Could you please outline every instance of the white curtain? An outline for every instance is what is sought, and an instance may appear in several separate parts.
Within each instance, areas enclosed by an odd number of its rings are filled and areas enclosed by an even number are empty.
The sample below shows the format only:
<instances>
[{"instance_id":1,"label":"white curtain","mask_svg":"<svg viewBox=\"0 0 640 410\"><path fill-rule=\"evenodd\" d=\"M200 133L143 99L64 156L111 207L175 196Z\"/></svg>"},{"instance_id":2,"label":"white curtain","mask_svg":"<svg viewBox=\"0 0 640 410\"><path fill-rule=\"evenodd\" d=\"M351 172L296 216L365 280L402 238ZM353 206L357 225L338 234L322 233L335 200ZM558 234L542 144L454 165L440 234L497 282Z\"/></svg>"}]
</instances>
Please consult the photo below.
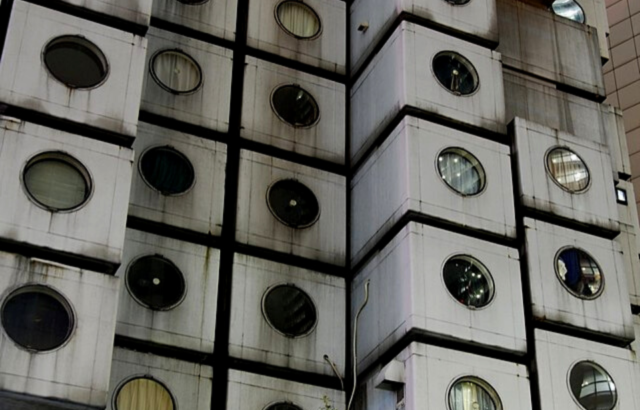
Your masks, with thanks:
<instances>
[{"instance_id":1,"label":"white curtain","mask_svg":"<svg viewBox=\"0 0 640 410\"><path fill-rule=\"evenodd\" d=\"M156 77L168 88L177 92L189 92L194 90L199 84L201 79L201 75L200 71L196 65L186 57L180 53L171 51L166 51L154 57L153 68Z\"/></svg>"},{"instance_id":2,"label":"white curtain","mask_svg":"<svg viewBox=\"0 0 640 410\"><path fill-rule=\"evenodd\" d=\"M68 209L79 205L85 200L87 192L87 188L84 177L71 165L63 161L54 159L47 159L36 162L27 169L24 177L26 186L30 194L39 202L52 208L61 209Z\"/></svg>"},{"instance_id":3,"label":"white curtain","mask_svg":"<svg viewBox=\"0 0 640 410\"><path fill-rule=\"evenodd\" d=\"M171 397L167 390L160 384L150 379L141 378L130 381L121 388L118 394L116 402L116 410L174 410L173 402Z\"/></svg>"},{"instance_id":4,"label":"white curtain","mask_svg":"<svg viewBox=\"0 0 640 410\"><path fill-rule=\"evenodd\" d=\"M577 155L565 149L557 149L549 153L548 166L551 173L561 185L571 190L578 191L586 188L588 181L588 175L587 170L583 163Z\"/></svg>"},{"instance_id":5,"label":"white curtain","mask_svg":"<svg viewBox=\"0 0 640 410\"><path fill-rule=\"evenodd\" d=\"M315 36L319 30L319 21L315 14L304 5L296 1L290 1L280 5L278 8L278 16L283 26L292 33L299 37L306 38Z\"/></svg>"},{"instance_id":6,"label":"white curtain","mask_svg":"<svg viewBox=\"0 0 640 410\"><path fill-rule=\"evenodd\" d=\"M477 193L481 190L482 185L481 175L474 165L468 160L462 156L456 153L448 152L450 153L443 153L438 159L438 165L443 179L452 187L461 193L469 195Z\"/></svg>"},{"instance_id":7,"label":"white curtain","mask_svg":"<svg viewBox=\"0 0 640 410\"><path fill-rule=\"evenodd\" d=\"M450 403L452 410L496 410L496 407L490 395L476 383L465 381L457 383L452 389L450 399Z\"/></svg>"}]
</instances>

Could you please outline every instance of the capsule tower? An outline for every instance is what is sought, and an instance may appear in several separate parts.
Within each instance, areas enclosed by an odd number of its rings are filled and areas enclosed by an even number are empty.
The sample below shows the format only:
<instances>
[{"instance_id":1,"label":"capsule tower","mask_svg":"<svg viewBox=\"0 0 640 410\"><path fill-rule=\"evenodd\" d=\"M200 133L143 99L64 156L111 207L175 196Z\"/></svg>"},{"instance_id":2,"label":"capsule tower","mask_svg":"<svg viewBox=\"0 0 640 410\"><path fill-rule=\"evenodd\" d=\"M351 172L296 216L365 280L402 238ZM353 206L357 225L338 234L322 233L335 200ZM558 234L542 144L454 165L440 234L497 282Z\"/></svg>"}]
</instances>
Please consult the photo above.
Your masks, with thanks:
<instances>
[{"instance_id":1,"label":"capsule tower","mask_svg":"<svg viewBox=\"0 0 640 410\"><path fill-rule=\"evenodd\" d=\"M637 214L622 113L606 104L602 65L609 60L605 0L199 0L0 0L0 410L640 410L640 363L635 340L640 331L640 267Z\"/></svg>"}]
</instances>

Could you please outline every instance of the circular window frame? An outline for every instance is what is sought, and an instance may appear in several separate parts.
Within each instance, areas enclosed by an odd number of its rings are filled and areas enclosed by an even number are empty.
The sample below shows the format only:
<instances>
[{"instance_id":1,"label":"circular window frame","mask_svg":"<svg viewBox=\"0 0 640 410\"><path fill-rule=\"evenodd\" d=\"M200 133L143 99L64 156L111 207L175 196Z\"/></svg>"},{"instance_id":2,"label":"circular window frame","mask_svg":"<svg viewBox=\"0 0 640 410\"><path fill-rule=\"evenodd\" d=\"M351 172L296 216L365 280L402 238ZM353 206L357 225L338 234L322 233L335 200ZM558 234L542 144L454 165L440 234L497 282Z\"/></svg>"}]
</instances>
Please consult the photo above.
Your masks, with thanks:
<instances>
[{"instance_id":1,"label":"circular window frame","mask_svg":"<svg viewBox=\"0 0 640 410\"><path fill-rule=\"evenodd\" d=\"M20 183L24 193L28 197L31 202L40 208L53 213L71 213L80 210L90 202L94 193L94 180L92 175L88 168L79 160L74 156L64 151L42 151L33 155L24 163L20 172ZM82 203L70 208L54 208L38 201L28 189L25 179L25 174L29 167L40 161L51 159L65 162L76 169L84 179L87 187L87 193Z\"/></svg>"},{"instance_id":2,"label":"circular window frame","mask_svg":"<svg viewBox=\"0 0 640 410\"><path fill-rule=\"evenodd\" d=\"M323 21L318 13L310 6L305 3L301 0L282 0L277 3L274 9L274 13L275 19L279 27L288 35L298 40L311 41L318 39L322 35L324 27ZM287 3L297 3L303 6L315 16L318 22L319 27L317 32L313 35L308 37L302 37L295 34L285 27L280 18L278 11L280 7Z\"/></svg>"},{"instance_id":3,"label":"circular window frame","mask_svg":"<svg viewBox=\"0 0 640 410\"><path fill-rule=\"evenodd\" d=\"M576 0L571 0L573 1L577 4L580 9L581 10L584 17L584 21L582 22L577 21L557 14L553 8L553 2L550 7L549 5L549 10L553 15L573 22L577 24L586 25L587 25L587 14L583 6Z\"/></svg>"},{"instance_id":4,"label":"circular window frame","mask_svg":"<svg viewBox=\"0 0 640 410\"><path fill-rule=\"evenodd\" d=\"M278 85L271 91L269 99L270 105L273 112L280 121L291 127L295 129L309 129L317 126L320 121L322 113L320 109L320 106L314 96L307 90L298 84L292 83L282 83ZM299 88L309 95L309 96L317 108L318 115L314 122L309 125L296 125L292 124L283 118L278 112L275 106L274 101L274 97L277 91L286 87L295 87Z\"/></svg>"},{"instance_id":5,"label":"circular window frame","mask_svg":"<svg viewBox=\"0 0 640 410\"><path fill-rule=\"evenodd\" d=\"M77 313L73 305L65 295L59 290L48 284L33 282L28 282L11 287L4 292L1 299L0 310L0 326L4 335L19 349L35 354L44 354L53 353L65 347L71 340L74 336L77 328ZM9 334L6 329L3 318L3 313L7 303L12 297L35 290L37 288L36 292L44 293L56 299L65 309L70 317L71 325L67 333L65 341L52 349L44 350L31 349L24 346L15 341Z\"/></svg>"},{"instance_id":6,"label":"circular window frame","mask_svg":"<svg viewBox=\"0 0 640 410\"><path fill-rule=\"evenodd\" d=\"M440 274L441 283L445 291L456 304L469 310L475 311L479 311L487 309L493 304L497 297L496 287L496 283L490 270L478 258L466 253L455 253L446 257L442 263L440 268L441 276ZM468 258L483 268L487 275L491 294L489 301L483 306L477 307L466 305L458 301L451 293L446 285L444 267L445 269L446 264L454 258Z\"/></svg>"},{"instance_id":7,"label":"circular window frame","mask_svg":"<svg viewBox=\"0 0 640 410\"><path fill-rule=\"evenodd\" d=\"M301 287L289 282L282 282L274 284L267 287L262 296L261 301L261 310L263 318L267 323L275 332L288 339L301 339L307 337L313 333L316 329L320 320L319 313L316 302L310 294ZM270 292L279 287L293 287L304 293L309 299L316 314L316 319L312 327L306 332L300 335L292 336L285 333L276 328L270 320L266 311L266 299Z\"/></svg>"},{"instance_id":8,"label":"circular window frame","mask_svg":"<svg viewBox=\"0 0 640 410\"><path fill-rule=\"evenodd\" d=\"M457 410L453 409L450 403L450 398L452 390L458 383L468 381L476 384L486 391L492 399L496 407L496 410L503 410L502 402L498 393L492 385L483 379L477 376L469 375L462 375L454 379L449 384L446 390L445 398L445 402L447 410Z\"/></svg>"},{"instance_id":9,"label":"circular window frame","mask_svg":"<svg viewBox=\"0 0 640 410\"><path fill-rule=\"evenodd\" d=\"M56 81L71 89L81 91L91 91L104 85L109 78L111 73L111 67L105 53L93 42L86 38L85 36L76 34L68 34L64 35L58 36L49 39L44 45L41 51L41 61L48 75ZM99 61L101 61L105 72L104 77L101 81L94 85L87 87L79 87L72 84L68 84L57 77L50 68L46 60L46 53L48 48L58 41L62 42L63 41L75 42L87 48L97 56Z\"/></svg>"},{"instance_id":10,"label":"circular window frame","mask_svg":"<svg viewBox=\"0 0 640 410\"><path fill-rule=\"evenodd\" d=\"M137 168L140 176L143 181L149 188L158 193L166 197L178 197L183 196L189 193L194 187L196 185L197 177L195 168L192 163L186 155L171 145L153 145L146 147L139 156L137 163ZM153 186L146 178L142 169L142 160L146 154L150 151L157 149L163 149L172 150L185 160L189 165L193 173L193 180L189 187L182 192L173 194L169 193L165 193Z\"/></svg>"},{"instance_id":11,"label":"circular window frame","mask_svg":"<svg viewBox=\"0 0 640 410\"><path fill-rule=\"evenodd\" d=\"M571 388L571 383L570 381L572 372L576 366L582 363L588 363L597 368L609 377L609 378L615 387L616 394L614 403L610 410L615 410L618 405L619 399L618 388L617 384L609 372L602 366L598 363L593 360L587 359L580 359L573 362L569 368L566 377L567 389L570 395L574 402L580 409L587 410L578 400L575 396Z\"/></svg>"},{"instance_id":12,"label":"circular window frame","mask_svg":"<svg viewBox=\"0 0 640 410\"><path fill-rule=\"evenodd\" d=\"M561 248L557 251L555 255L553 260L555 276L560 283L569 294L577 298L584 300L594 300L600 297L603 293L605 289L606 283L605 274L597 260L588 252L582 248L575 246L568 245ZM580 295L576 293L565 284L560 275L558 268L558 263L560 255L565 251L573 249L586 253L596 265L601 274L601 284L600 288L597 293L592 296L588 296Z\"/></svg>"},{"instance_id":13,"label":"circular window frame","mask_svg":"<svg viewBox=\"0 0 640 410\"><path fill-rule=\"evenodd\" d=\"M112 409L116 410L120 410L117 405L117 399L123 387L130 382L139 379L144 379L151 380L157 383L162 386L169 395L172 401L173 406L173 410L178 410L178 403L175 396L172 391L168 388L167 384L153 375L147 374L137 373L121 380L116 387L113 392L111 400Z\"/></svg>"},{"instance_id":14,"label":"circular window frame","mask_svg":"<svg viewBox=\"0 0 640 410\"><path fill-rule=\"evenodd\" d=\"M202 0L195 2L189 2L182 0L176 0L180 3L189 6L200 6L205 4L209 2L209 0Z\"/></svg>"},{"instance_id":15,"label":"circular window frame","mask_svg":"<svg viewBox=\"0 0 640 410\"><path fill-rule=\"evenodd\" d=\"M546 172L548 176L553 182L556 185L564 191L573 194L577 195L586 193L591 187L592 183L591 170L587 164L584 160L579 154L569 147L565 145L556 145L549 148L545 153L543 160ZM563 149L568 151L577 156L584 166L587 172L588 179L587 184L582 190L576 191L570 189L562 185L554 176L551 171L549 167L549 157L550 153L557 149Z\"/></svg>"},{"instance_id":16,"label":"circular window frame","mask_svg":"<svg viewBox=\"0 0 640 410\"><path fill-rule=\"evenodd\" d=\"M174 95L185 96L191 95L196 93L204 86L205 76L202 67L195 58L178 48L158 49L151 57L149 60L149 74L157 85L164 90ZM198 84L192 89L185 91L177 91L164 84L157 75L154 68L156 59L164 53L172 53L179 54L191 62L198 70L200 74L200 78Z\"/></svg>"},{"instance_id":17,"label":"circular window frame","mask_svg":"<svg viewBox=\"0 0 640 410\"><path fill-rule=\"evenodd\" d=\"M156 312L165 312L173 310L182 304L188 293L188 283L182 270L170 259L160 254L149 253L147 254L141 254L130 260L125 271L124 277L124 281L127 291L133 300L141 306L149 310ZM162 259L176 269L180 273L184 287L184 291L182 296L176 303L164 308L154 308L148 305L138 298L131 289L128 282L128 276L131 268L135 263L141 259L147 258L149 257L153 257Z\"/></svg>"},{"instance_id":18,"label":"circular window frame","mask_svg":"<svg viewBox=\"0 0 640 410\"><path fill-rule=\"evenodd\" d=\"M300 406L299 406L293 402L285 400L281 400L277 401L271 402L264 407L263 410L268 410L273 406L285 404L293 406L298 410L302 410L304 409Z\"/></svg>"},{"instance_id":19,"label":"circular window frame","mask_svg":"<svg viewBox=\"0 0 640 410\"><path fill-rule=\"evenodd\" d=\"M453 1L448 0L444 0L446 3L452 6L457 7L462 7L467 6L474 0L468 0L464 3L462 4L458 4L451 2Z\"/></svg>"},{"instance_id":20,"label":"circular window frame","mask_svg":"<svg viewBox=\"0 0 640 410\"><path fill-rule=\"evenodd\" d=\"M434 164L437 175L443 184L454 193L460 196L468 198L474 198L480 196L487 190L488 184L487 172L478 158L466 149L459 146L450 146L439 150L436 154ZM479 172L482 176L482 184L481 188L477 193L471 194L466 194L459 191L450 185L446 179L444 179L439 166L439 157L449 151L458 151L458 154L462 153L461 156L470 161ZM476 164L473 164L474 160Z\"/></svg>"},{"instance_id":21,"label":"circular window frame","mask_svg":"<svg viewBox=\"0 0 640 410\"><path fill-rule=\"evenodd\" d=\"M440 50L433 55L431 59L430 65L430 69L433 76L436 80L437 84L451 94L458 97L471 97L477 94L481 87L480 75L475 67L471 61L462 54L452 50ZM470 72L475 76L476 86L474 90L470 93L464 94L457 92L452 91L442 83L436 74L434 67L434 62L436 58L445 54L452 54L462 59L463 64L466 62L468 65L467 69L471 68Z\"/></svg>"},{"instance_id":22,"label":"circular window frame","mask_svg":"<svg viewBox=\"0 0 640 410\"><path fill-rule=\"evenodd\" d=\"M317 196L307 185L294 178L283 178L273 181L268 187L265 195L267 206L270 212L277 221L281 223L285 226L291 229L302 230L310 227L316 224L319 220L321 216L322 212L321 206ZM282 181L294 181L302 185L308 189L313 194L318 205L318 212L314 220L308 224L297 226L293 226L288 223L280 218L275 211L271 205L269 199L269 195L273 186Z\"/></svg>"}]
</instances>

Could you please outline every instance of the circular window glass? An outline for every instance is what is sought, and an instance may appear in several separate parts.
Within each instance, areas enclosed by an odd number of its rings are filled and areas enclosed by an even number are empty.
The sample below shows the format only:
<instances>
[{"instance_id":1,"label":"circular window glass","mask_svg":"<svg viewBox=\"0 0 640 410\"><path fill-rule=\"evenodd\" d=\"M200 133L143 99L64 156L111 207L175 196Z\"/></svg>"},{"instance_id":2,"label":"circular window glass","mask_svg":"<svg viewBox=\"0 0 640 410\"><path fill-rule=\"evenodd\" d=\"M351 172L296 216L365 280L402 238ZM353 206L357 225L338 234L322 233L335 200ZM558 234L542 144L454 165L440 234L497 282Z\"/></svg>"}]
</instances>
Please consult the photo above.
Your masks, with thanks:
<instances>
[{"instance_id":1,"label":"circular window glass","mask_svg":"<svg viewBox=\"0 0 640 410\"><path fill-rule=\"evenodd\" d=\"M485 382L479 379L473 378L462 378L454 383L449 392L449 404L450 410L501 410L502 407L497 395L493 388Z\"/></svg>"},{"instance_id":2,"label":"circular window glass","mask_svg":"<svg viewBox=\"0 0 640 410\"><path fill-rule=\"evenodd\" d=\"M310 7L298 0L286 0L277 5L276 12L276 18L280 26L289 34L297 38L304 39L311 39L319 35L321 31L321 26L320 19L317 13Z\"/></svg>"},{"instance_id":3,"label":"circular window glass","mask_svg":"<svg viewBox=\"0 0 640 410\"><path fill-rule=\"evenodd\" d=\"M298 337L303 336L309 333L314 329L317 322L317 314L316 309L311 299L304 291L293 285L279 285L268 290L263 299L263 312L268 322L274 329L288 337Z\"/></svg>"},{"instance_id":4,"label":"circular window glass","mask_svg":"<svg viewBox=\"0 0 640 410\"><path fill-rule=\"evenodd\" d=\"M74 326L74 316L70 306L63 296L51 289L43 286L26 286L15 291L7 297L2 307L2 325L9 337L19 345L29 350L44 351L56 349L65 343L71 336Z\"/></svg>"},{"instance_id":5,"label":"circular window glass","mask_svg":"<svg viewBox=\"0 0 640 410\"><path fill-rule=\"evenodd\" d=\"M484 169L478 160L468 152L459 148L449 148L442 151L439 155L437 161L437 165L439 173L443 181L450 187L462 195L474 195L479 193L484 189L486 180Z\"/></svg>"},{"instance_id":6,"label":"circular window glass","mask_svg":"<svg viewBox=\"0 0 640 410\"><path fill-rule=\"evenodd\" d=\"M301 408L291 403L281 402L283 403L279 403L273 404L267 407L266 410L302 410Z\"/></svg>"},{"instance_id":7,"label":"circular window glass","mask_svg":"<svg viewBox=\"0 0 640 410\"><path fill-rule=\"evenodd\" d=\"M563 188L571 192L580 192L586 190L590 181L590 177L588 169L582 159L572 151L566 148L557 147L548 152L547 157L547 168L554 181Z\"/></svg>"},{"instance_id":8,"label":"circular window glass","mask_svg":"<svg viewBox=\"0 0 640 410\"><path fill-rule=\"evenodd\" d=\"M57 211L71 210L77 208L86 203L91 193L91 184L88 172L77 160L63 153L47 153L36 156L28 162L23 174L24 185L30 197L38 204L50 210Z\"/></svg>"},{"instance_id":9,"label":"circular window glass","mask_svg":"<svg viewBox=\"0 0 640 410\"><path fill-rule=\"evenodd\" d=\"M443 86L451 92L457 95L469 95L475 92L479 85L479 77L475 68L470 61L458 53L450 51L445 51L437 54L433 60L433 69L436 77L442 86Z\"/></svg>"},{"instance_id":10,"label":"circular window glass","mask_svg":"<svg viewBox=\"0 0 640 410\"><path fill-rule=\"evenodd\" d=\"M607 372L600 366L592 362L582 361L573 366L570 372L569 379L570 388L575 400L586 410L612 410L616 406L617 400L617 393L615 383Z\"/></svg>"},{"instance_id":11,"label":"circular window glass","mask_svg":"<svg viewBox=\"0 0 640 410\"><path fill-rule=\"evenodd\" d=\"M189 94L198 90L202 84L203 80L202 71L198 63L192 58L186 54L178 50L166 50L156 53L152 58L151 65L151 73L154 80L164 89L175 94Z\"/></svg>"},{"instance_id":12,"label":"circular window glass","mask_svg":"<svg viewBox=\"0 0 640 410\"><path fill-rule=\"evenodd\" d=\"M176 0L179 2L188 5L202 5L208 2L210 0Z\"/></svg>"},{"instance_id":13,"label":"circular window glass","mask_svg":"<svg viewBox=\"0 0 640 410\"><path fill-rule=\"evenodd\" d=\"M286 85L276 89L272 96L272 107L278 117L287 123L295 127L308 127L313 125L319 120L319 108L317 103L313 97L307 91L296 85Z\"/></svg>"},{"instance_id":14,"label":"circular window glass","mask_svg":"<svg viewBox=\"0 0 640 410\"><path fill-rule=\"evenodd\" d=\"M151 255L138 258L129 266L126 275L126 286L133 298L138 301L143 305L154 310L168 310L177 306L184 299L186 292L186 286L184 278L179 269L170 260L158 255Z\"/></svg>"},{"instance_id":15,"label":"circular window glass","mask_svg":"<svg viewBox=\"0 0 640 410\"><path fill-rule=\"evenodd\" d=\"M175 407L174 401L170 393L165 386L155 380L147 378L137 378L129 381L120 388L116 396L115 405L115 410L173 410Z\"/></svg>"},{"instance_id":16,"label":"circular window glass","mask_svg":"<svg viewBox=\"0 0 640 410\"><path fill-rule=\"evenodd\" d=\"M267 201L269 208L272 213L279 221L288 226L295 228L304 228L312 225L318 220L320 213L319 204L316 197L310 189L298 181L291 179L286 179L275 182L269 189L267 195Z\"/></svg>"},{"instance_id":17,"label":"circular window glass","mask_svg":"<svg viewBox=\"0 0 640 410\"><path fill-rule=\"evenodd\" d=\"M469 0L445 0L449 3L453 5L465 5L469 3L471 1Z\"/></svg>"},{"instance_id":18,"label":"circular window glass","mask_svg":"<svg viewBox=\"0 0 640 410\"><path fill-rule=\"evenodd\" d=\"M139 168L144 180L152 187L165 195L179 195L189 190L193 185L195 181L195 172L193 167L189 160L183 154L171 147L155 147L144 152L140 160Z\"/></svg>"},{"instance_id":19,"label":"circular window glass","mask_svg":"<svg viewBox=\"0 0 640 410\"><path fill-rule=\"evenodd\" d=\"M494 291L494 286L492 278L486 267L477 260L468 256L454 256L445 263L443 271L444 281L448 290L455 299L460 303L466 306L474 308L484 307L490 303L493 297Z\"/></svg>"},{"instance_id":20,"label":"circular window glass","mask_svg":"<svg viewBox=\"0 0 640 410\"><path fill-rule=\"evenodd\" d=\"M585 252L576 248L569 248L560 252L557 257L556 264L557 275L566 288L574 295L583 298L594 298L600 295L603 290L603 277L600 268L593 258Z\"/></svg>"},{"instance_id":21,"label":"circular window glass","mask_svg":"<svg viewBox=\"0 0 640 410\"><path fill-rule=\"evenodd\" d=\"M580 5L574 0L557 0L553 2L551 7L553 12L557 15L574 21L580 23L585 23L586 19L584 11Z\"/></svg>"},{"instance_id":22,"label":"circular window glass","mask_svg":"<svg viewBox=\"0 0 640 410\"><path fill-rule=\"evenodd\" d=\"M72 36L57 37L46 45L44 52L44 63L51 74L58 80L70 87L77 88L91 88L100 84L106 79L108 72L108 67L106 58L97 46L82 37Z\"/></svg>"}]
</instances>

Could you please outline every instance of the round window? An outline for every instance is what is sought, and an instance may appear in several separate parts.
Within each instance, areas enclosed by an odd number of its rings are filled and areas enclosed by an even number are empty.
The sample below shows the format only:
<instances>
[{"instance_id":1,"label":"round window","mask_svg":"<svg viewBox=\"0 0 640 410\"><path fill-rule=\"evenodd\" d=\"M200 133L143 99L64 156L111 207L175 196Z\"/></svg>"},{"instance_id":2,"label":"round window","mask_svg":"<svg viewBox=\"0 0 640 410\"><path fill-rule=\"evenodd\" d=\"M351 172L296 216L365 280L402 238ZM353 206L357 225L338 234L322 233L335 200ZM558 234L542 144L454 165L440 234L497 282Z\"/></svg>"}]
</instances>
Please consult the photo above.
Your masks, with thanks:
<instances>
[{"instance_id":1,"label":"round window","mask_svg":"<svg viewBox=\"0 0 640 410\"><path fill-rule=\"evenodd\" d=\"M176 0L179 2L188 5L202 5L208 2L210 0Z\"/></svg>"},{"instance_id":2,"label":"round window","mask_svg":"<svg viewBox=\"0 0 640 410\"><path fill-rule=\"evenodd\" d=\"M471 1L469 0L445 0L449 3L453 5L465 5L469 3Z\"/></svg>"},{"instance_id":3,"label":"round window","mask_svg":"<svg viewBox=\"0 0 640 410\"><path fill-rule=\"evenodd\" d=\"M169 260L159 255L151 255L138 258L131 263L126 272L126 284L127 288L134 299L144 306L154 310L168 310L174 308L181 303L186 294L186 284L183 276L179 269Z\"/></svg>"},{"instance_id":4,"label":"round window","mask_svg":"<svg viewBox=\"0 0 640 410\"><path fill-rule=\"evenodd\" d=\"M139 167L140 172L146 183L164 195L178 195L184 193L190 189L195 182L195 171L190 161L183 154L171 147L166 146L152 148L144 152L140 158Z\"/></svg>"},{"instance_id":5,"label":"round window","mask_svg":"<svg viewBox=\"0 0 640 410\"><path fill-rule=\"evenodd\" d=\"M160 87L174 94L189 94L198 90L201 86L203 82L203 78L202 71L198 63L192 58L183 52L178 50L164 50L158 52L152 57L150 65L150 70L152 77Z\"/></svg>"},{"instance_id":6,"label":"round window","mask_svg":"<svg viewBox=\"0 0 640 410\"><path fill-rule=\"evenodd\" d=\"M42 351L52 350L61 346L70 338L74 328L74 315L71 307L64 297L57 292L45 286L34 285L20 288L9 295L2 306L2 325L9 337L17 344L29 350Z\"/></svg>"},{"instance_id":7,"label":"round window","mask_svg":"<svg viewBox=\"0 0 640 410\"><path fill-rule=\"evenodd\" d=\"M307 91L296 85L286 85L280 87L273 92L272 97L272 108L279 118L290 125L297 127L309 127L315 124L319 118L319 108L317 103L313 97Z\"/></svg>"},{"instance_id":8,"label":"round window","mask_svg":"<svg viewBox=\"0 0 640 410\"><path fill-rule=\"evenodd\" d=\"M586 165L580 157L572 151L566 148L558 147L549 151L547 155L547 169L552 178L558 185L564 189L574 193L585 191L588 187L590 182L590 176Z\"/></svg>"},{"instance_id":9,"label":"round window","mask_svg":"<svg viewBox=\"0 0 640 410\"><path fill-rule=\"evenodd\" d=\"M23 182L29 197L39 205L53 211L66 211L76 209L88 201L91 193L91 180L88 172L82 164L68 155L60 152L51 152L38 155L28 162L23 172Z\"/></svg>"},{"instance_id":10,"label":"round window","mask_svg":"<svg viewBox=\"0 0 640 410\"><path fill-rule=\"evenodd\" d=\"M269 208L272 213L279 221L288 226L295 228L304 228L312 225L318 220L320 213L319 204L316 197L310 189L296 180L290 179L287 179L278 181L271 185L267 193L267 203Z\"/></svg>"},{"instance_id":11,"label":"round window","mask_svg":"<svg viewBox=\"0 0 640 410\"><path fill-rule=\"evenodd\" d=\"M265 409L267 410L302 410L301 408L291 403L281 402L282 403L277 403L270 405Z\"/></svg>"},{"instance_id":12,"label":"round window","mask_svg":"<svg viewBox=\"0 0 640 410\"><path fill-rule=\"evenodd\" d=\"M580 249L574 248L568 248L561 251L556 258L556 272L560 280L567 289L574 295L578 297L590 299L598 297L602 292L604 288L604 279L598 265L590 255Z\"/></svg>"},{"instance_id":13,"label":"round window","mask_svg":"<svg viewBox=\"0 0 640 410\"><path fill-rule=\"evenodd\" d=\"M569 374L569 382L571 391L574 398L579 404L583 408L587 410L613 410L617 403L617 393L615 383L607 372L600 366L592 362L587 361L583 361L574 365Z\"/></svg>"},{"instance_id":14,"label":"round window","mask_svg":"<svg viewBox=\"0 0 640 410\"><path fill-rule=\"evenodd\" d=\"M584 24L586 21L585 13L580 4L573 0L557 0L552 3L551 10L557 15L574 21L580 23Z\"/></svg>"},{"instance_id":15,"label":"round window","mask_svg":"<svg viewBox=\"0 0 640 410\"><path fill-rule=\"evenodd\" d=\"M307 335L315 328L317 321L317 314L315 306L310 298L306 293L296 286L287 284L275 286L267 291L263 299L263 312L267 321L274 329L288 337L299 337Z\"/></svg>"},{"instance_id":16,"label":"round window","mask_svg":"<svg viewBox=\"0 0 640 410\"><path fill-rule=\"evenodd\" d=\"M497 394L493 388L487 383L482 380L472 377L465 377L456 381L451 388L449 392L449 406L450 410L502 410L502 406Z\"/></svg>"},{"instance_id":17,"label":"round window","mask_svg":"<svg viewBox=\"0 0 640 410\"><path fill-rule=\"evenodd\" d=\"M100 49L95 45L82 37L74 36L63 36L50 41L45 48L43 56L45 65L51 74L58 80L70 87L75 88L93 88L104 82L108 74L108 66L106 58Z\"/></svg>"},{"instance_id":18,"label":"round window","mask_svg":"<svg viewBox=\"0 0 640 410\"><path fill-rule=\"evenodd\" d=\"M465 150L458 148L449 148L440 152L437 161L437 167L442 180L450 187L457 192L463 195L475 195L479 193L484 189L486 182L485 172L481 164L475 157Z\"/></svg>"},{"instance_id":19,"label":"round window","mask_svg":"<svg viewBox=\"0 0 640 410\"><path fill-rule=\"evenodd\" d=\"M319 16L312 8L298 0L285 0L277 5L276 10L276 20L286 33L300 39L312 39L320 35L321 31L321 24Z\"/></svg>"},{"instance_id":20,"label":"round window","mask_svg":"<svg viewBox=\"0 0 640 410\"><path fill-rule=\"evenodd\" d=\"M175 410L175 404L172 396L166 387L155 380L144 377L130 380L120 387L117 393L114 404L115 410Z\"/></svg>"},{"instance_id":21,"label":"round window","mask_svg":"<svg viewBox=\"0 0 640 410\"><path fill-rule=\"evenodd\" d=\"M451 92L457 95L469 95L473 93L478 89L479 83L479 77L475 68L470 61L458 53L450 51L444 51L437 54L433 60L433 69L436 77L442 86Z\"/></svg>"},{"instance_id":22,"label":"round window","mask_svg":"<svg viewBox=\"0 0 640 410\"><path fill-rule=\"evenodd\" d=\"M460 303L471 308L480 308L489 304L493 298L494 292L494 285L492 277L486 267L477 260L469 256L460 255L450 258L445 264L443 270L444 281L447 288L451 295Z\"/></svg>"}]
</instances>

